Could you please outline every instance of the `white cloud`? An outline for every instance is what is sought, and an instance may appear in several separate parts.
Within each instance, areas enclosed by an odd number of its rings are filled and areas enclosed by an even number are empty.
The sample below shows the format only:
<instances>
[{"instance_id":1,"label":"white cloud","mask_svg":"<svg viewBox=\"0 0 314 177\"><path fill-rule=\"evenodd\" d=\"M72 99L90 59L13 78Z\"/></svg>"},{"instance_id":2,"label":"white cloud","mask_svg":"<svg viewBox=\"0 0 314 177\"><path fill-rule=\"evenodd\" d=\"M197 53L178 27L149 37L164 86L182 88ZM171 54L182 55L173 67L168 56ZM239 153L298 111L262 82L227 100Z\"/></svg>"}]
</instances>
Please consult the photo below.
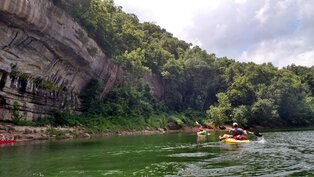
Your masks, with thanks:
<instances>
[{"instance_id":1,"label":"white cloud","mask_svg":"<svg viewBox=\"0 0 314 177\"><path fill-rule=\"evenodd\" d=\"M216 8L222 1L208 0L194 0L192 4L191 1L183 0L115 0L115 4L123 6L123 10L129 13L133 13L137 15L141 22L146 21L155 22L162 27L166 29L180 39L189 40L187 30L189 27L194 25L193 19L199 11L205 10L210 11ZM190 42L194 43L200 40L196 39Z\"/></svg>"},{"instance_id":2,"label":"white cloud","mask_svg":"<svg viewBox=\"0 0 314 177\"><path fill-rule=\"evenodd\" d=\"M314 1L310 0L250 0L196 0L192 1L188 0L115 0L116 4L123 6L125 11L136 14L141 21L148 21L155 22L179 38L195 44L199 45L210 53L215 53L221 57L225 56L242 61L253 61L258 63L271 62L276 66L282 67L292 63L307 66L314 65L314 60L313 56L314 50Z\"/></svg>"},{"instance_id":3,"label":"white cloud","mask_svg":"<svg viewBox=\"0 0 314 177\"><path fill-rule=\"evenodd\" d=\"M256 11L256 13L255 17L261 24L265 24L265 23L270 17L269 11L270 9L270 4L268 0L264 5L263 7Z\"/></svg>"},{"instance_id":4,"label":"white cloud","mask_svg":"<svg viewBox=\"0 0 314 177\"><path fill-rule=\"evenodd\" d=\"M235 3L242 4L247 2L247 0L235 0Z\"/></svg>"},{"instance_id":5,"label":"white cloud","mask_svg":"<svg viewBox=\"0 0 314 177\"><path fill-rule=\"evenodd\" d=\"M281 67L293 64L306 66L310 66L314 65L314 49L307 49L303 47L307 44L302 38L296 38L292 39L271 40L263 41L253 46L247 51L245 51L240 55L241 61L247 62L252 61L259 64L267 62L271 62L277 66Z\"/></svg>"}]
</instances>

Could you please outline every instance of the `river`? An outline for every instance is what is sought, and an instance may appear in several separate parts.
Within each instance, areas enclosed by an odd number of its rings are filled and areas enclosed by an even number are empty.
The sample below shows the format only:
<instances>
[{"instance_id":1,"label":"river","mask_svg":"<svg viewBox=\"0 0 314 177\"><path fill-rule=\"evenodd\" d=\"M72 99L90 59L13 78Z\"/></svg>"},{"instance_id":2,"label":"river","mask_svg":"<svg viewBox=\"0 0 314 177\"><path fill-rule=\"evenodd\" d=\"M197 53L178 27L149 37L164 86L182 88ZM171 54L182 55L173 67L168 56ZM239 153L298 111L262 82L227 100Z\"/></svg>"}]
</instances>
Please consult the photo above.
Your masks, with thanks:
<instances>
[{"instance_id":1,"label":"river","mask_svg":"<svg viewBox=\"0 0 314 177\"><path fill-rule=\"evenodd\" d=\"M228 145L218 141L218 134L214 133L207 137L203 138L198 138L194 133L169 133L161 135L126 136L115 136L87 139L59 141L17 143L13 145L0 146L0 177L31 177L35 176L46 177L74 177L133 176L139 177L144 176L165 176L169 177L184 176L288 176L314 176L314 131L293 131L288 132L278 132L264 133L263 138L240 146Z\"/></svg>"}]
</instances>

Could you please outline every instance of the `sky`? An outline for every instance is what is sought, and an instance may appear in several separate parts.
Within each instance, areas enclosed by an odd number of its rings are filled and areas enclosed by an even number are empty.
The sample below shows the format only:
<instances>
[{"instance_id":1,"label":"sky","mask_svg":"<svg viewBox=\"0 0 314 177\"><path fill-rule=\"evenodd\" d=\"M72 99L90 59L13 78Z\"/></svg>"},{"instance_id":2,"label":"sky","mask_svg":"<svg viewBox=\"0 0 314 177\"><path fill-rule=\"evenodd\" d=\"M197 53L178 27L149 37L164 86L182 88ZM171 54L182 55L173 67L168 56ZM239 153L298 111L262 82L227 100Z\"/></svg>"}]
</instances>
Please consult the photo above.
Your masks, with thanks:
<instances>
[{"instance_id":1,"label":"sky","mask_svg":"<svg viewBox=\"0 0 314 177\"><path fill-rule=\"evenodd\" d=\"M134 14L139 18L141 22L152 22L164 28L178 38L199 46L209 53L215 53L217 57L226 57L244 62L254 62L259 64L269 62L278 67L282 67L293 64L305 66L314 66L314 0L115 0L116 5L121 6L125 12Z\"/></svg>"}]
</instances>

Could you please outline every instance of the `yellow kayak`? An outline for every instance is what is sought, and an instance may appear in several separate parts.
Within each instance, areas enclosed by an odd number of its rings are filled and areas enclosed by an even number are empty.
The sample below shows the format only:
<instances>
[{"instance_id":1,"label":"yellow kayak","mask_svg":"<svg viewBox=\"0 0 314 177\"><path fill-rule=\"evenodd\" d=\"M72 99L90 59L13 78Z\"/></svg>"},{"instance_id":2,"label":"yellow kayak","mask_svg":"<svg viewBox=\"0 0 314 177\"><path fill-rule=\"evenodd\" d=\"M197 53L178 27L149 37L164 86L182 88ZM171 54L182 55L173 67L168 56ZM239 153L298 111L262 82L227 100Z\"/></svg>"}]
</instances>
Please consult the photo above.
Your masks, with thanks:
<instances>
[{"instance_id":1,"label":"yellow kayak","mask_svg":"<svg viewBox=\"0 0 314 177\"><path fill-rule=\"evenodd\" d=\"M237 144L248 143L251 141L249 140L237 140L233 138L226 138L228 139L224 139L223 142L229 144Z\"/></svg>"}]
</instances>

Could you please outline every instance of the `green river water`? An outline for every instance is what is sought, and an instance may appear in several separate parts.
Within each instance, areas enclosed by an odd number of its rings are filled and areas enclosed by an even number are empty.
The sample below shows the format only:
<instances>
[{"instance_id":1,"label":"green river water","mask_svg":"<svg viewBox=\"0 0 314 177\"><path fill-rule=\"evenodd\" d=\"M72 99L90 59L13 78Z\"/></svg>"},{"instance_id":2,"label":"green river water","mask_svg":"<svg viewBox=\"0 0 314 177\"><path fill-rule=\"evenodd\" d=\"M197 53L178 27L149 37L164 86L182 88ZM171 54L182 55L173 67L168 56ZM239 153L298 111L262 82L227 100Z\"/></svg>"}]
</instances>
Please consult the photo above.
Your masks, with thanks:
<instances>
[{"instance_id":1,"label":"green river water","mask_svg":"<svg viewBox=\"0 0 314 177\"><path fill-rule=\"evenodd\" d=\"M294 132L280 132L264 133L263 139L249 143L240 146L228 145L218 141L218 134L213 133L209 136L204 138L199 138L193 133L169 133L161 135L126 136L113 136L89 139L58 141L17 143L13 145L0 146L0 177L31 177L35 176L44 177L74 177L133 176L139 177L146 176L165 176L169 177L182 176L301 176L314 176L314 131L296 131Z\"/></svg>"}]
</instances>

